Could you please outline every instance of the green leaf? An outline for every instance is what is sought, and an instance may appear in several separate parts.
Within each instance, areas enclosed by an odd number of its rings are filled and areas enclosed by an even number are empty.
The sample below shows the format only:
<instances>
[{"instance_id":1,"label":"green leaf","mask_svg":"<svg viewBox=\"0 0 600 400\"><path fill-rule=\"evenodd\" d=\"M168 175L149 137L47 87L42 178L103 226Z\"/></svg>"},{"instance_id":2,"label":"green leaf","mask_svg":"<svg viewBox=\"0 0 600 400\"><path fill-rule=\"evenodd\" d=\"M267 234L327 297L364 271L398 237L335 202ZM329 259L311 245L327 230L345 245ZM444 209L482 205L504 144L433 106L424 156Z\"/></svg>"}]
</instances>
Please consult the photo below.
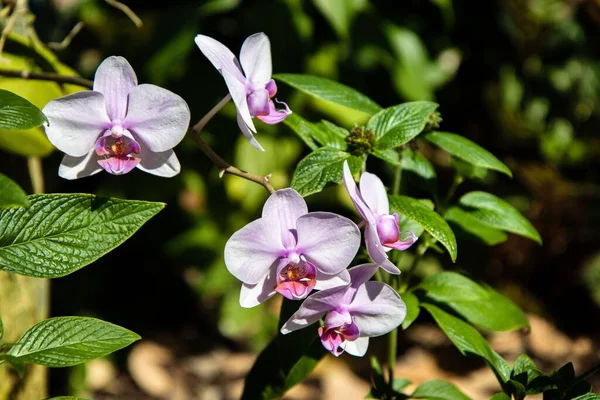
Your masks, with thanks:
<instances>
[{"instance_id":1,"label":"green leaf","mask_svg":"<svg viewBox=\"0 0 600 400\"><path fill-rule=\"evenodd\" d=\"M25 193L16 183L9 178L4 175L0 173L0 208L15 207L29 207L29 202Z\"/></svg>"},{"instance_id":2,"label":"green leaf","mask_svg":"<svg viewBox=\"0 0 600 400\"><path fill-rule=\"evenodd\" d=\"M24 130L37 127L48 121L46 117L37 107L27 100L7 90L0 89L0 129L17 130Z\"/></svg>"},{"instance_id":3,"label":"green leaf","mask_svg":"<svg viewBox=\"0 0 600 400\"><path fill-rule=\"evenodd\" d=\"M24 378L23 377L25 373L25 366L24 361L20 360L20 359L10 355L4 354L0 354L0 364L5 363L7 364L16 370L20 378Z\"/></svg>"},{"instance_id":4,"label":"green leaf","mask_svg":"<svg viewBox=\"0 0 600 400\"><path fill-rule=\"evenodd\" d=\"M412 172L426 180L436 179L436 173L434 168L427 158L426 158L420 153L413 150L409 148L404 148L401 153L401 165L403 170L407 170Z\"/></svg>"},{"instance_id":5,"label":"green leaf","mask_svg":"<svg viewBox=\"0 0 600 400\"><path fill-rule=\"evenodd\" d=\"M458 158L473 165L497 171L512 177L512 173L509 168L492 154L480 146L465 137L456 134L441 132L430 132L424 137L430 142L438 146Z\"/></svg>"},{"instance_id":6,"label":"green leaf","mask_svg":"<svg viewBox=\"0 0 600 400\"><path fill-rule=\"evenodd\" d=\"M479 239L489 246L494 246L507 240L508 236L502 231L488 226L482 223L469 212L459 207L450 207L444 215L446 220L457 226L469 234Z\"/></svg>"},{"instance_id":7,"label":"green leaf","mask_svg":"<svg viewBox=\"0 0 600 400\"><path fill-rule=\"evenodd\" d=\"M422 202L420 200L405 196L390 196L389 199L392 211L405 216L410 219L416 222L420 225L436 239L444 245L450 254L452 261L455 261L457 256L457 249L456 240L453 232L444 219L438 214Z\"/></svg>"},{"instance_id":8,"label":"green leaf","mask_svg":"<svg viewBox=\"0 0 600 400\"><path fill-rule=\"evenodd\" d=\"M407 309L406 317L402 323L402 329L407 329L418 317L420 313L420 309L419 302L418 298L411 292L406 292L401 294L401 297L405 304Z\"/></svg>"},{"instance_id":9,"label":"green leaf","mask_svg":"<svg viewBox=\"0 0 600 400\"><path fill-rule=\"evenodd\" d=\"M526 354L521 354L515 361L512 370L512 375L517 375L524 372L527 372L533 369L538 369L534 361Z\"/></svg>"},{"instance_id":10,"label":"green leaf","mask_svg":"<svg viewBox=\"0 0 600 400\"><path fill-rule=\"evenodd\" d=\"M121 244L132 235L147 221L164 208L164 204L151 202L102 198L87 194L43 194L28 196L31 205L28 209L20 208L4 209L0 210L0 270L36 277L53 278L69 274L91 263Z\"/></svg>"},{"instance_id":11,"label":"green leaf","mask_svg":"<svg viewBox=\"0 0 600 400\"><path fill-rule=\"evenodd\" d=\"M471 398L466 395L455 386L449 382L442 380L435 380L427 381L418 386L416 390L412 393L411 398L434 400L471 400Z\"/></svg>"},{"instance_id":12,"label":"green leaf","mask_svg":"<svg viewBox=\"0 0 600 400\"><path fill-rule=\"evenodd\" d=\"M313 0L314 5L316 6L336 32L340 38L344 39L348 37L350 26L356 14L363 10L368 4L366 0Z\"/></svg>"},{"instance_id":13,"label":"green leaf","mask_svg":"<svg viewBox=\"0 0 600 400\"><path fill-rule=\"evenodd\" d=\"M325 78L310 75L296 74L277 74L272 76L277 80L285 83L311 96L371 115L380 111L381 107L372 100L363 94L347 86Z\"/></svg>"},{"instance_id":14,"label":"green leaf","mask_svg":"<svg viewBox=\"0 0 600 400\"><path fill-rule=\"evenodd\" d=\"M515 208L507 202L492 194L485 192L475 191L465 194L459 201L460 205L468 210L471 215L480 222L490 227L502 230L529 238L542 245L542 240L538 232L524 216Z\"/></svg>"},{"instance_id":15,"label":"green leaf","mask_svg":"<svg viewBox=\"0 0 600 400\"><path fill-rule=\"evenodd\" d=\"M433 317L438 325L463 355L469 354L481 357L488 362L502 382L506 382L510 376L510 368L507 362L491 348L489 344L477 330L462 320L454 316L431 304L426 303L422 303L422 307L426 309Z\"/></svg>"},{"instance_id":16,"label":"green leaf","mask_svg":"<svg viewBox=\"0 0 600 400\"><path fill-rule=\"evenodd\" d=\"M454 272L441 272L427 277L419 284L417 288L425 291L426 297L437 302L445 304L472 323L485 329L496 331L505 331L528 327L528 321L526 316L520 308L509 299L489 287L483 287L464 276Z\"/></svg>"},{"instance_id":17,"label":"green leaf","mask_svg":"<svg viewBox=\"0 0 600 400\"><path fill-rule=\"evenodd\" d=\"M312 123L304 119L296 113L289 115L283 122L290 127L311 150L316 150L321 146L344 150L347 148L346 137L350 133L345 129L340 127L328 121L322 121L318 124Z\"/></svg>"},{"instance_id":18,"label":"green leaf","mask_svg":"<svg viewBox=\"0 0 600 400\"><path fill-rule=\"evenodd\" d=\"M86 361L104 356L127 346L140 339L139 335L124 328L98 319L86 317L56 317L42 321L31 328L17 341L8 354L23 361L51 367L64 367L76 365Z\"/></svg>"},{"instance_id":19,"label":"green leaf","mask_svg":"<svg viewBox=\"0 0 600 400\"><path fill-rule=\"evenodd\" d=\"M510 396L505 393L498 393L494 395L489 399L492 400L511 400Z\"/></svg>"},{"instance_id":20,"label":"green leaf","mask_svg":"<svg viewBox=\"0 0 600 400\"><path fill-rule=\"evenodd\" d=\"M600 395L592 393L588 393L574 398L571 400L598 400L600 399Z\"/></svg>"},{"instance_id":21,"label":"green leaf","mask_svg":"<svg viewBox=\"0 0 600 400\"><path fill-rule=\"evenodd\" d=\"M384 149L395 148L407 143L423 131L430 117L438 107L438 104L426 101L417 101L402 104L381 110L370 119L366 127L375 133L376 142L375 147L379 149Z\"/></svg>"},{"instance_id":22,"label":"green leaf","mask_svg":"<svg viewBox=\"0 0 600 400\"><path fill-rule=\"evenodd\" d=\"M396 392L399 393L408 386L409 386L412 382L406 378L398 377L393 379L392 389Z\"/></svg>"},{"instance_id":23,"label":"green leaf","mask_svg":"<svg viewBox=\"0 0 600 400\"><path fill-rule=\"evenodd\" d=\"M306 328L283 335L279 333L259 355L252 368L246 377L244 389L241 400L270 399L279 398L289 389L306 378L327 352L322 345L317 335L317 327L313 325ZM280 315L279 326L280 328L299 307L302 302L296 301L284 300Z\"/></svg>"},{"instance_id":24,"label":"green leaf","mask_svg":"<svg viewBox=\"0 0 600 400\"><path fill-rule=\"evenodd\" d=\"M392 165L397 166L402 166L399 153L394 149L373 149L370 154L382 160L387 162Z\"/></svg>"},{"instance_id":25,"label":"green leaf","mask_svg":"<svg viewBox=\"0 0 600 400\"><path fill-rule=\"evenodd\" d=\"M342 182L342 172L344 160L347 160L350 168L353 173L360 171L362 164L362 159L344 151L327 147L322 147L311 153L299 162L297 166L290 186L304 196L319 192L329 183L338 184Z\"/></svg>"}]
</instances>

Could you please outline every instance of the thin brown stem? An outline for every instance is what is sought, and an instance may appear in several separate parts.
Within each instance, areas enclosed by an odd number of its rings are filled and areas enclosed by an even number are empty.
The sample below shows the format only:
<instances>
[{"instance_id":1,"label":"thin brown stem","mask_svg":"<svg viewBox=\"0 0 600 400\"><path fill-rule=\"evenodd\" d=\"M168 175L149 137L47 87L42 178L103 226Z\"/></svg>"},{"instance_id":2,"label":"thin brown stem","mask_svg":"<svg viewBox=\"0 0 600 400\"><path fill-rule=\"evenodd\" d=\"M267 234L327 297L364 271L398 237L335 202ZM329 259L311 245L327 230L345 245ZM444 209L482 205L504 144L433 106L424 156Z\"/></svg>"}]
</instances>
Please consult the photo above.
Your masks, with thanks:
<instances>
[{"instance_id":1,"label":"thin brown stem","mask_svg":"<svg viewBox=\"0 0 600 400\"><path fill-rule=\"evenodd\" d=\"M105 2L121 11L135 24L137 28L142 28L143 24L142 20L126 5L118 1L114 0L105 0Z\"/></svg>"},{"instance_id":2,"label":"thin brown stem","mask_svg":"<svg viewBox=\"0 0 600 400\"><path fill-rule=\"evenodd\" d=\"M226 173L237 176L250 181L260 184L271 194L275 192L275 190L270 182L271 175L270 174L263 176L254 174L241 170L225 161L200 137L200 133L204 127L225 104L231 100L231 96L228 94L216 105L191 129L190 136L199 146L204 153L213 163L219 170L219 176L221 177Z\"/></svg>"},{"instance_id":3,"label":"thin brown stem","mask_svg":"<svg viewBox=\"0 0 600 400\"><path fill-rule=\"evenodd\" d=\"M63 50L67 48L70 44L74 37L84 28L85 24L83 21L79 21L71 30L67 36L60 42L52 42L48 43L48 47L54 50Z\"/></svg>"},{"instance_id":4,"label":"thin brown stem","mask_svg":"<svg viewBox=\"0 0 600 400\"><path fill-rule=\"evenodd\" d=\"M34 72L23 70L13 70L0 68L0 76L12 77L24 79L50 81L62 84L72 84L91 89L93 86L93 82L87 79L76 76L71 76L52 73L40 72Z\"/></svg>"}]
</instances>

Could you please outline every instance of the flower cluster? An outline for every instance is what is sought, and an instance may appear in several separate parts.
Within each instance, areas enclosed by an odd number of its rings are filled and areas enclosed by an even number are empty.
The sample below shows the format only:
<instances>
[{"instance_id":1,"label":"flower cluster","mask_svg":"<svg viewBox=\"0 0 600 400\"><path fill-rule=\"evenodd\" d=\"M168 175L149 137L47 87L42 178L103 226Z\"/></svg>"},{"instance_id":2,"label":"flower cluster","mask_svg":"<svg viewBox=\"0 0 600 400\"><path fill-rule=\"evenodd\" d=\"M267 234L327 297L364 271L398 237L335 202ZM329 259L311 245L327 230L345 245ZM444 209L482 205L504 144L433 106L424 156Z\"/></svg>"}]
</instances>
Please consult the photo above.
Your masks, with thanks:
<instances>
[{"instance_id":1,"label":"flower cluster","mask_svg":"<svg viewBox=\"0 0 600 400\"><path fill-rule=\"evenodd\" d=\"M50 101L42 110L48 120L45 129L50 142L65 154L59 169L59 175L66 179L75 179L96 174L103 170L115 175L126 174L136 167L146 172L163 177L172 177L180 172L180 164L173 149L184 137L189 127L190 113L188 106L181 97L163 88L149 84L138 84L136 74L126 59L122 57L112 56L102 62L96 72L92 90L82 91ZM247 38L242 47L239 61L225 46L210 37L198 35L195 40L200 49L223 76L230 93L225 99L233 99L237 109L238 124L242 132L257 149L263 150L254 137L256 129L251 117L255 117L268 124L276 124L285 119L291 112L288 106L282 102L284 109L276 109L273 100L278 88L272 78L271 54L269 38L263 33L257 33ZM212 117L212 111L206 115Z\"/></svg>"},{"instance_id":2,"label":"flower cluster","mask_svg":"<svg viewBox=\"0 0 600 400\"><path fill-rule=\"evenodd\" d=\"M397 292L387 284L369 281L380 266L389 272L398 274L399 270L388 259L386 250L406 250L417 238L410 231L407 240L401 241L397 214L389 215L389 205L385 188L377 176L366 172L362 174L359 191L346 163L344 169L344 183L365 225L365 242L369 254L374 263L361 265L347 269L358 252L361 237L359 227L347 218L332 213L320 212L309 212L303 198L293 189L277 190L265 203L261 217L234 233L225 246L225 263L229 271L242 282L240 304L244 307L254 307L278 293L289 299L298 300L305 299L296 313L283 325L281 332L285 334L312 324L324 317L324 324L317 330L325 349L337 356L344 352L359 356L365 355L368 345L368 338L383 335L400 325L406 316L406 307ZM309 295L314 290L320 291Z\"/></svg>"}]
</instances>

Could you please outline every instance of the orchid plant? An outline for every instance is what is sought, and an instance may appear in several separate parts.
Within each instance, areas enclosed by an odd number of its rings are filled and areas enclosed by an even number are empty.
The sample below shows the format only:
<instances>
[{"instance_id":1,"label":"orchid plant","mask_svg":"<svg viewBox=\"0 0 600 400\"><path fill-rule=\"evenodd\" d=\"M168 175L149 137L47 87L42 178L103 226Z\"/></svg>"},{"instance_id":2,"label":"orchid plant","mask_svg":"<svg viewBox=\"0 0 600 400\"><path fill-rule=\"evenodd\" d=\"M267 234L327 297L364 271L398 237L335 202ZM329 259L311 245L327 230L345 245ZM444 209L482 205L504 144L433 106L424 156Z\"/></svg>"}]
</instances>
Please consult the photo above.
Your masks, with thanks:
<instances>
[{"instance_id":1,"label":"orchid plant","mask_svg":"<svg viewBox=\"0 0 600 400\"><path fill-rule=\"evenodd\" d=\"M423 311L427 311L460 352L486 360L499 380L497 400L545 392L553 399L585 398L591 388L571 372L542 373L525 354L512 365L493 350L478 329L501 331L528 328L527 316L512 301L489 286L480 285L465 275L450 271L427 275L418 268L430 248L457 261L457 243L454 230L493 245L506 239L506 231L542 243L538 232L513 205L485 191L470 191L455 199L456 188L463 182L495 171L511 177L509 168L489 152L462 136L437 130L441 119L435 102L417 101L384 108L348 86L324 78L295 74L272 75L271 41L263 32L249 36L242 45L239 59L220 42L203 34L194 38L198 48L224 78L229 94L190 129L190 111L186 102L174 92L151 84L138 84L136 73L125 58L113 55L102 62L88 88L49 101L41 111L21 97L1 90L2 104L10 104L19 114L0 114L2 129L25 129L42 125L50 142L65 154L57 174L70 181L104 171L114 175L130 174L135 168L163 178L173 177L183 168L173 150L188 133L220 171L258 183L270 191L260 217L233 233L223 248L226 269L241 282L239 306L253 308L280 294L282 302L279 329L247 377L243 399L276 398L306 377L325 354L366 356L370 338L388 335L387 373L382 372L378 355L372 355L373 375L371 397L386 399L425 398L462 399L469 398L449 382L424 383L410 395L395 374L397 335L410 327ZM26 194L10 178L0 175L0 270L40 278L56 278L75 272L118 246L165 206L161 203L116 199L84 194ZM104 321L80 317L56 317L38 323L13 343L0 345L0 363L7 363L23 375L25 362L57 367L74 365L111 353L139 339L137 334ZM238 128L256 149L264 150L254 136L262 128L254 119L267 124L285 123L310 150L298 164L289 187L274 188L268 176L260 176L232 167L201 139L203 128L230 99L234 102ZM309 122L275 98L278 90L276 80L319 100L341 107L357 119L353 126L339 126L329 121ZM450 154L456 177L447 194L427 186L431 199L409 197L403 174L419 181L435 179L435 167L418 149L424 141ZM346 208L352 218L325 211L310 211L304 198L319 192L335 200L338 210ZM268 153L256 153L255 157L269 157ZM393 176L388 189L383 182ZM350 203L359 215L351 215Z\"/></svg>"}]
</instances>

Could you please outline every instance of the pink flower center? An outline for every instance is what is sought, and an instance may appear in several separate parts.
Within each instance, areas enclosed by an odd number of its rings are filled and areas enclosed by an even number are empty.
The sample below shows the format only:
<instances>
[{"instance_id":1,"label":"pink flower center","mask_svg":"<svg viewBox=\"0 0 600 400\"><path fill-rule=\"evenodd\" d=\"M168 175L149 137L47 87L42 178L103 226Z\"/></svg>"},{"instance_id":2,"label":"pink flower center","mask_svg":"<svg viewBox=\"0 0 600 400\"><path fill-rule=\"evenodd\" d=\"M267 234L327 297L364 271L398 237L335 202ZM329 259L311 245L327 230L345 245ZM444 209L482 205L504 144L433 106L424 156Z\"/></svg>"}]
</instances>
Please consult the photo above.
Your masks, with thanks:
<instances>
[{"instance_id":1,"label":"pink flower center","mask_svg":"<svg viewBox=\"0 0 600 400\"><path fill-rule=\"evenodd\" d=\"M277 278L276 291L285 297L292 300L303 299L312 291L316 284L316 268L310 263L305 261L301 261L297 263L291 263L282 268L278 273Z\"/></svg>"},{"instance_id":2,"label":"pink flower center","mask_svg":"<svg viewBox=\"0 0 600 400\"><path fill-rule=\"evenodd\" d=\"M96 154L103 158L97 162L108 172L115 175L121 175L130 172L141 160L133 154L140 154L140 146L136 141L126 136L116 136L108 134L102 137L97 140L95 147Z\"/></svg>"},{"instance_id":3,"label":"pink flower center","mask_svg":"<svg viewBox=\"0 0 600 400\"><path fill-rule=\"evenodd\" d=\"M336 357L342 354L344 350L341 346L347 341L353 341L359 338L359 330L357 326L353 321L350 323L343 323L342 325L335 327L328 327L328 319L326 316L325 322L325 326L318 328L318 332L323 346Z\"/></svg>"},{"instance_id":4,"label":"pink flower center","mask_svg":"<svg viewBox=\"0 0 600 400\"><path fill-rule=\"evenodd\" d=\"M381 242L383 245L396 243L399 239L400 233L398 225L398 217L397 213L392 215L381 215L377 217L377 232Z\"/></svg>"}]
</instances>

